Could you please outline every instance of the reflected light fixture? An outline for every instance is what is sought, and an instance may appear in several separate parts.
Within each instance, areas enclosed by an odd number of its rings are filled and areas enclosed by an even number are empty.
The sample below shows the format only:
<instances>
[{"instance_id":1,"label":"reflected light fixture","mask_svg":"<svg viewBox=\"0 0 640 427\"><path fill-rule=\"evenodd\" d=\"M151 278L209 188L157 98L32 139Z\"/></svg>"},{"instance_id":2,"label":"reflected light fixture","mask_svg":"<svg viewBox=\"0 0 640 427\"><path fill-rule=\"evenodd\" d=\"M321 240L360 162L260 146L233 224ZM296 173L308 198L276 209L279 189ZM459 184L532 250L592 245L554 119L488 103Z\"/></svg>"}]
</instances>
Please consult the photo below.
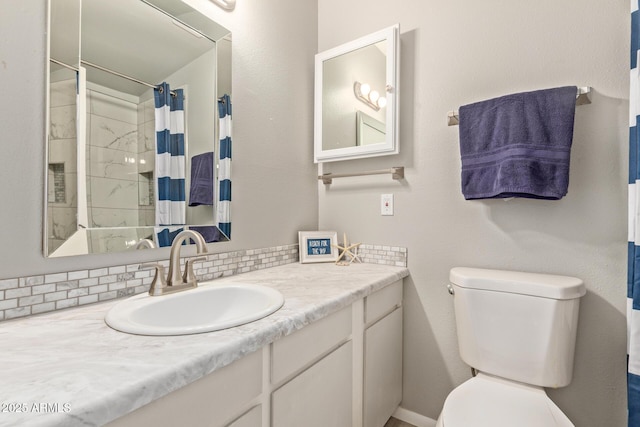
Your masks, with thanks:
<instances>
[{"instance_id":1,"label":"reflected light fixture","mask_svg":"<svg viewBox=\"0 0 640 427\"><path fill-rule=\"evenodd\" d=\"M372 90L369 84L356 81L354 84L354 91L356 98L363 102L369 106L376 111L378 111L386 106L387 102L386 98L380 96L379 92Z\"/></svg>"},{"instance_id":2,"label":"reflected light fixture","mask_svg":"<svg viewBox=\"0 0 640 427\"><path fill-rule=\"evenodd\" d=\"M233 10L235 6L236 2L236 0L209 0L213 3L226 10Z\"/></svg>"}]
</instances>

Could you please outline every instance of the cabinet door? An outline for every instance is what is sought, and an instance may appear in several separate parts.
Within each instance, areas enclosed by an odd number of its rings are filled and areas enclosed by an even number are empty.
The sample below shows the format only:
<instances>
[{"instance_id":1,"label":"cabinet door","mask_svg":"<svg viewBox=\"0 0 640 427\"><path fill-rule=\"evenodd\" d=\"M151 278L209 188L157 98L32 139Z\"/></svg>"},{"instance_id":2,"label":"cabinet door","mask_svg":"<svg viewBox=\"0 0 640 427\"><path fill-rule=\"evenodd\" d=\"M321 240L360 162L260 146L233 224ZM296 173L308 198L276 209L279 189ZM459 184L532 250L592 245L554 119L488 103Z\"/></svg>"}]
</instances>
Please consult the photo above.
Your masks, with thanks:
<instances>
[{"instance_id":1,"label":"cabinet door","mask_svg":"<svg viewBox=\"0 0 640 427\"><path fill-rule=\"evenodd\" d=\"M259 405L253 408L245 414L227 426L228 427L262 427L262 407Z\"/></svg>"},{"instance_id":2,"label":"cabinet door","mask_svg":"<svg viewBox=\"0 0 640 427\"><path fill-rule=\"evenodd\" d=\"M402 396L402 308L398 308L374 324L365 331L364 392L364 427L383 427L400 403Z\"/></svg>"},{"instance_id":3,"label":"cabinet door","mask_svg":"<svg viewBox=\"0 0 640 427\"><path fill-rule=\"evenodd\" d=\"M351 427L352 412L352 344L350 340L294 378L272 394L272 427Z\"/></svg>"}]
</instances>

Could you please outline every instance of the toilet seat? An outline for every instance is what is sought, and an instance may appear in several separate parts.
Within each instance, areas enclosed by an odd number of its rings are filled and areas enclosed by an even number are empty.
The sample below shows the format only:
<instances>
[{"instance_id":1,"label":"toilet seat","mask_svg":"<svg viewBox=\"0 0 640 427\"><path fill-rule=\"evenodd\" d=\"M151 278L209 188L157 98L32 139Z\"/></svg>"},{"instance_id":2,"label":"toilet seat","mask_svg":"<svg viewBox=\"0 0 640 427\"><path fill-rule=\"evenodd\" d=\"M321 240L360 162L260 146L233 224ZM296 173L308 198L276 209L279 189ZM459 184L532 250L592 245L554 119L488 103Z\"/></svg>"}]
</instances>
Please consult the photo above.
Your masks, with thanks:
<instances>
[{"instance_id":1,"label":"toilet seat","mask_svg":"<svg viewBox=\"0 0 640 427\"><path fill-rule=\"evenodd\" d=\"M465 382L450 393L445 402L438 426L452 427L576 427L567 417L551 400L542 388L506 380L486 374L480 373L477 376Z\"/></svg>"}]
</instances>

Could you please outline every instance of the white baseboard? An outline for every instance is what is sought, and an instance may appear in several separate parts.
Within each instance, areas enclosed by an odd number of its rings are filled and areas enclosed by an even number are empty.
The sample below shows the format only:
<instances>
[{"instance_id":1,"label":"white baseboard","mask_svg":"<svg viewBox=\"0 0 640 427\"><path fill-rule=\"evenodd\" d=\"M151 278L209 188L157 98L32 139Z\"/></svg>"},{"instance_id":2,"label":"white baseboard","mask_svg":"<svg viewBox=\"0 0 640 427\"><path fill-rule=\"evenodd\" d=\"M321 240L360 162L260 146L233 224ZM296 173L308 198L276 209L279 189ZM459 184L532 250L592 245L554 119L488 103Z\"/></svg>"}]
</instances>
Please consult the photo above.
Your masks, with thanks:
<instances>
[{"instance_id":1,"label":"white baseboard","mask_svg":"<svg viewBox=\"0 0 640 427\"><path fill-rule=\"evenodd\" d=\"M405 409L399 406L394 413L393 417L405 422L409 423L417 427L435 427L437 421L409 410Z\"/></svg>"}]
</instances>

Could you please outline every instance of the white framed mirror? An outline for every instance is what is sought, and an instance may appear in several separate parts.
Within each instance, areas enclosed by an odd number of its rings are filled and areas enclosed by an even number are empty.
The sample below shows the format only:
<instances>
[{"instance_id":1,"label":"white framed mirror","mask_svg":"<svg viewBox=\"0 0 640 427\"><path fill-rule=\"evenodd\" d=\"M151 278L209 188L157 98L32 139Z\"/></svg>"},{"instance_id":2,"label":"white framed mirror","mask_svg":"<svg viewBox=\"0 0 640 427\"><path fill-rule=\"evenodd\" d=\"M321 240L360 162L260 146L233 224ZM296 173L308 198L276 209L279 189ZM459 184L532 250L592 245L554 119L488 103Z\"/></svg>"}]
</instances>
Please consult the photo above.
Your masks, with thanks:
<instances>
[{"instance_id":1,"label":"white framed mirror","mask_svg":"<svg viewBox=\"0 0 640 427\"><path fill-rule=\"evenodd\" d=\"M46 256L53 257L134 250L140 246L168 247L177 233L184 228L199 230L208 243L230 240L230 135L226 134L231 106L231 32L179 0L49 0L49 68L47 94L48 128L46 159L44 250Z\"/></svg>"},{"instance_id":2,"label":"white framed mirror","mask_svg":"<svg viewBox=\"0 0 640 427\"><path fill-rule=\"evenodd\" d=\"M316 54L315 62L314 162L318 163L397 154L399 149L397 118L398 114L399 79L399 24L392 26L323 52Z\"/></svg>"}]
</instances>

